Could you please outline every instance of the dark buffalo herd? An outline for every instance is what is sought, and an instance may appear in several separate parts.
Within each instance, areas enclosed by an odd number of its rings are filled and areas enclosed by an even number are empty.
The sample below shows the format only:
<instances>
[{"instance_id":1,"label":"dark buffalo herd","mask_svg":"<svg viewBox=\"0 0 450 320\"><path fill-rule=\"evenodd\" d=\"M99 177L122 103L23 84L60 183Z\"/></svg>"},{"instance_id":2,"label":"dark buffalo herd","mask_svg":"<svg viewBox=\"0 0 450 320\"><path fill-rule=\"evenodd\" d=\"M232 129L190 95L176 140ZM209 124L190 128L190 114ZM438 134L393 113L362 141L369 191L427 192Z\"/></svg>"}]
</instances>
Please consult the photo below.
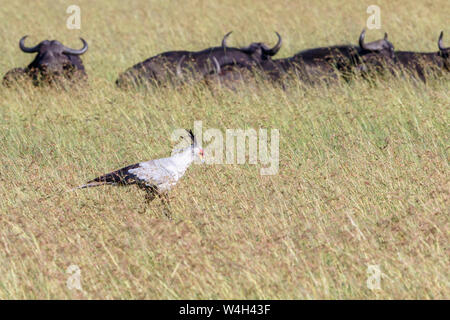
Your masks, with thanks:
<instances>
[{"instance_id":1,"label":"dark buffalo herd","mask_svg":"<svg viewBox=\"0 0 450 320\"><path fill-rule=\"evenodd\" d=\"M386 33L383 39L367 43L365 41L365 29L358 38L358 45L337 45L303 50L288 58L273 59L282 47L282 37L277 33L277 42L272 48L261 42L255 42L245 47L233 47L228 45L229 32L224 37L220 46L208 48L200 51L170 51L161 53L131 67L120 75L116 81L117 86L124 88L146 85L161 85L203 81L224 85L233 88L238 83L253 81L257 75L282 84L289 78L297 79L306 84L328 83L341 79L349 80L357 74L366 77L385 72L392 74L416 78L425 82L430 75L442 75L450 71L449 48L443 46L443 31L439 36L438 51L428 53L404 51L395 51ZM60 83L67 80L71 83L78 82L87 77L83 63L80 56L88 50L88 43L82 38L83 47L79 49L71 49L55 40L45 40L32 47L26 47L25 43L26 35L19 40L19 47L24 53L36 53L34 60L25 68L15 68L6 73L3 79L3 84L8 86L20 80L31 80L34 85L40 85L46 83Z\"/></svg>"},{"instance_id":2,"label":"dark buffalo herd","mask_svg":"<svg viewBox=\"0 0 450 320\"><path fill-rule=\"evenodd\" d=\"M279 79L290 75L299 78L301 81L312 84L323 81L327 82L337 80L341 75L345 78L356 71L362 68L362 56L371 55L386 59L394 59L394 47L387 39L387 34L384 39L368 43L364 43L365 31L360 34L359 42L359 46L351 45L339 45L309 49L299 52L291 57L273 60L267 60L262 64L262 68L273 78Z\"/></svg>"},{"instance_id":3,"label":"dark buffalo herd","mask_svg":"<svg viewBox=\"0 0 450 320\"><path fill-rule=\"evenodd\" d=\"M119 86L138 85L151 82L158 84L162 84L168 81L172 82L187 79L202 79L207 75L212 73L221 74L221 67L232 66L238 68L253 68L268 60L278 52L281 47L281 37L278 33L278 43L272 48L267 47L264 43L253 43L246 47L241 48L227 47L227 39L231 32L223 38L221 46L194 52L188 51L170 51L159 54L133 66L129 69L120 75L116 83Z\"/></svg>"}]
</instances>

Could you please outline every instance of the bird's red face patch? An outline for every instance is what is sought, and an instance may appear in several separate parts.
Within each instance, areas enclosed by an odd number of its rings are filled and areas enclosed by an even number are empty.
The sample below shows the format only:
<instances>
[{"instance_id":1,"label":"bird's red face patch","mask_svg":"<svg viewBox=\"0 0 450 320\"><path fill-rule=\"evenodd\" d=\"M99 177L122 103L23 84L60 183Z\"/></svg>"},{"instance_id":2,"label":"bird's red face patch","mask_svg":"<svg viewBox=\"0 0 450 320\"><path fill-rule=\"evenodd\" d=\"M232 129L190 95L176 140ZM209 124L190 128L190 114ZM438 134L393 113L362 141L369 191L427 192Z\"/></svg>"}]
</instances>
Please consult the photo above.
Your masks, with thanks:
<instances>
[{"instance_id":1,"label":"bird's red face patch","mask_svg":"<svg viewBox=\"0 0 450 320\"><path fill-rule=\"evenodd\" d=\"M201 149L199 150L199 154L202 158L204 156L204 152L203 149Z\"/></svg>"}]
</instances>

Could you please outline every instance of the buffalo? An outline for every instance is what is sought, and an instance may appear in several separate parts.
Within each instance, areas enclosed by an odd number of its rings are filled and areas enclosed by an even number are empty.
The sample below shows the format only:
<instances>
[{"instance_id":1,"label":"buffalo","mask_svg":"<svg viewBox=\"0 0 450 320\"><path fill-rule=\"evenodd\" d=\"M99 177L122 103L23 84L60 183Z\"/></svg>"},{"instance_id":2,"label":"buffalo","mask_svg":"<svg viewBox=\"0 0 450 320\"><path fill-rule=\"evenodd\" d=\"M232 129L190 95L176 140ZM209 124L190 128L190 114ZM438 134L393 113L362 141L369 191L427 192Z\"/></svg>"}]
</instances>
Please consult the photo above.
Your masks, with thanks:
<instances>
[{"instance_id":1,"label":"buffalo","mask_svg":"<svg viewBox=\"0 0 450 320\"><path fill-rule=\"evenodd\" d=\"M226 41L231 32L224 36L221 46L217 47L213 47L200 51L172 51L161 53L133 66L120 75L116 82L119 87L124 87L148 84L152 84L161 85L167 83L175 84L186 79L192 79L199 80L212 73L217 73L218 68L229 66L238 66L244 68L250 68L263 62L270 59L280 50L282 42L281 36L277 33L278 40L276 45L271 48L262 43L253 43L246 47L240 48L228 47Z\"/></svg>"},{"instance_id":2,"label":"buffalo","mask_svg":"<svg viewBox=\"0 0 450 320\"><path fill-rule=\"evenodd\" d=\"M359 46L349 45L339 45L309 49L300 52L291 57L282 59L278 59L266 62L264 66L265 70L270 74L272 78L279 78L287 74L293 74L304 82L314 84L323 81L327 82L338 79L341 76L348 80L349 76L355 72L361 70L362 57L369 54L376 57L389 60L394 59L394 46L389 41L386 33L383 39L368 43L364 43L365 35L365 29L360 33L359 42Z\"/></svg>"},{"instance_id":3,"label":"buffalo","mask_svg":"<svg viewBox=\"0 0 450 320\"><path fill-rule=\"evenodd\" d=\"M443 30L440 34L438 41L438 52L421 52L399 51L395 51L396 61L395 65L403 74L405 73L413 77L417 77L425 83L427 78L433 75L442 75L444 71L449 73L450 69L450 47L445 48L443 44Z\"/></svg>"},{"instance_id":4,"label":"buffalo","mask_svg":"<svg viewBox=\"0 0 450 320\"><path fill-rule=\"evenodd\" d=\"M3 84L8 86L20 79L32 79L34 85L38 85L44 83L55 83L61 80L69 80L73 81L86 78L86 74L84 66L80 56L88 50L88 44L84 39L80 38L83 44L82 49L73 49L65 46L57 40L45 40L32 47L25 46L26 35L20 39L19 44L20 49L26 53L37 53L34 60L25 68L16 68L8 71L3 78Z\"/></svg>"}]
</instances>

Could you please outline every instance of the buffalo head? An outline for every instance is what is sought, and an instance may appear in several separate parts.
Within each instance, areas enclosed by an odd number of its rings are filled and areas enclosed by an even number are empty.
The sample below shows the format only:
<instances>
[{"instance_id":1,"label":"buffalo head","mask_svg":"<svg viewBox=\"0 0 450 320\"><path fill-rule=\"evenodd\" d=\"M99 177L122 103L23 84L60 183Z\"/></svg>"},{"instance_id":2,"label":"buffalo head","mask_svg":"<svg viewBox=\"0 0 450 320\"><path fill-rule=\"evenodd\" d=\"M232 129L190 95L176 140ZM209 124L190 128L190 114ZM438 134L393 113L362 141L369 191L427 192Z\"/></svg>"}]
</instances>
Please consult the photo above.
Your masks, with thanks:
<instances>
[{"instance_id":1,"label":"buffalo head","mask_svg":"<svg viewBox=\"0 0 450 320\"><path fill-rule=\"evenodd\" d=\"M394 47L392 43L388 41L388 35L389 34L385 33L384 38L379 40L368 43L365 43L365 28L361 33L359 38L359 42L360 50L359 55L364 55L369 53L373 53L380 54L390 59L395 59L395 54Z\"/></svg>"},{"instance_id":2,"label":"buffalo head","mask_svg":"<svg viewBox=\"0 0 450 320\"><path fill-rule=\"evenodd\" d=\"M252 43L249 46L238 48L243 52L250 55L255 61L261 62L265 60L269 59L273 56L276 55L281 48L282 44L282 39L279 33L275 32L278 39L276 44L271 49L265 44L260 42L256 42ZM227 39L232 32L228 32L224 37L222 41L222 47L227 49Z\"/></svg>"},{"instance_id":3,"label":"buffalo head","mask_svg":"<svg viewBox=\"0 0 450 320\"><path fill-rule=\"evenodd\" d=\"M356 64L356 69L365 77L366 77L373 73L383 73L384 71L392 69L392 66L396 63L397 57L393 44L388 39L388 35L386 32L383 39L377 40L369 43L365 43L365 30L363 30L360 35L359 40L359 45L358 54L360 58Z\"/></svg>"},{"instance_id":4,"label":"buffalo head","mask_svg":"<svg viewBox=\"0 0 450 320\"><path fill-rule=\"evenodd\" d=\"M84 39L80 38L83 44L82 49L73 49L65 46L57 40L45 40L34 46L30 47L25 45L26 35L20 39L19 44L20 49L26 53L35 53L36 55L33 61L25 69L21 69L22 73L26 74L32 78L36 84L43 80L51 81L59 77L70 79L77 74L85 76L85 70L82 62L79 56L86 52L88 48L88 44Z\"/></svg>"}]
</instances>

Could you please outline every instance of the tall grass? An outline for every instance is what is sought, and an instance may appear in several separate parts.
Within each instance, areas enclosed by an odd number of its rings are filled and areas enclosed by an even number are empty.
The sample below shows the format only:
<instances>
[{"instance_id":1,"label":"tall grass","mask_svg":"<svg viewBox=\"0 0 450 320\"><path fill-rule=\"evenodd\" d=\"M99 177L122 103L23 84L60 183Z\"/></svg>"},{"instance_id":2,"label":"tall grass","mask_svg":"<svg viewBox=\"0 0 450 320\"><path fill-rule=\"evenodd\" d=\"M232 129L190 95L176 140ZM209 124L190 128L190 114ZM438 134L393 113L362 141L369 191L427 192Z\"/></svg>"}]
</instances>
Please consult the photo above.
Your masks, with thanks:
<instances>
[{"instance_id":1,"label":"tall grass","mask_svg":"<svg viewBox=\"0 0 450 320\"><path fill-rule=\"evenodd\" d=\"M306 88L297 83L284 90L265 84L236 91L210 90L202 86L124 91L113 86L118 72L161 51L177 49L198 49L218 44L226 31L235 30L229 42L240 46L254 41L275 42L274 29L281 33L285 41L279 57L288 56L304 48L341 43L355 42L367 19L366 8L372 1L186 1L92 1L76 1L82 12L82 30L65 29L66 9L73 1L7 2L0 10L1 73L31 61L31 55L20 53L17 44L20 37L28 33L30 43L56 38L68 46L79 48L79 35L88 41L91 49L83 56L90 84L69 90L30 87L0 88L0 200L0 299L54 299L171 298L340 299L449 298L449 104L449 77L433 80L425 84L403 79L381 79L370 83L359 81L327 87ZM159 201L146 205L141 192L134 188L98 188L67 193L69 189L103 173L131 163L169 155L172 147L169 137L174 128L191 128L195 120L202 120L204 128L274 128L280 130L280 167L278 175L259 176L259 165L193 165L171 193L173 221L166 219ZM398 50L437 51L437 36L448 20L449 2L440 0L432 2L380 2L383 31L370 31L368 39L378 39L386 30ZM367 289L368 265L379 265L383 274L380 291ZM82 291L68 289L66 268L73 264L80 267ZM450 30L445 29L444 42L450 44Z\"/></svg>"}]
</instances>

